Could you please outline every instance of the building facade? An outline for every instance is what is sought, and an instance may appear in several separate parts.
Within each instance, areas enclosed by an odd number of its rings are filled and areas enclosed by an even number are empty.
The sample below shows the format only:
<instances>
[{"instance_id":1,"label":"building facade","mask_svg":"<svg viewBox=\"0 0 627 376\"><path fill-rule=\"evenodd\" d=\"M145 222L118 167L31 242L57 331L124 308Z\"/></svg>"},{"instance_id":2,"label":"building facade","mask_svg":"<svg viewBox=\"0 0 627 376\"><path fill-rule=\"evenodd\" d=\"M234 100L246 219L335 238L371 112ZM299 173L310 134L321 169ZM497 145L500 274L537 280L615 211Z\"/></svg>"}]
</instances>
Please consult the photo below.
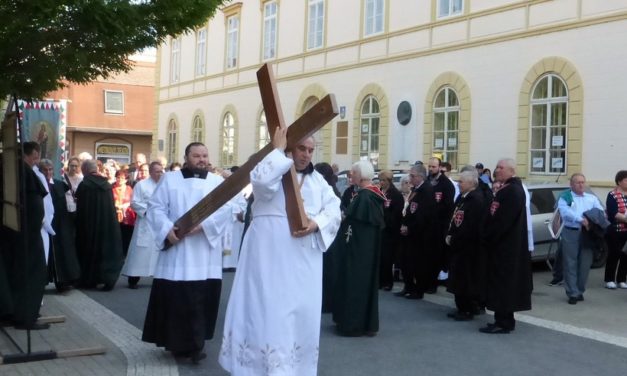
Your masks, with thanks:
<instances>
[{"instance_id":1,"label":"building facade","mask_svg":"<svg viewBox=\"0 0 627 376\"><path fill-rule=\"evenodd\" d=\"M86 85L71 84L49 95L50 98L57 100L63 99L67 100L66 155L73 156L86 151L96 158L103 161L113 159L123 164L133 162L135 153L143 153L149 156L151 152L153 124L155 120L155 64L154 59L147 59L137 56L132 70L105 80L98 80Z\"/></svg>"},{"instance_id":2,"label":"building facade","mask_svg":"<svg viewBox=\"0 0 627 376\"><path fill-rule=\"evenodd\" d=\"M438 156L457 167L478 162L492 168L500 157L516 158L520 176L533 181L553 181L581 170L594 185L612 185L615 172L624 167L627 133L622 123L627 116L627 76L621 74L627 60L627 50L621 47L627 39L627 0L604 1L582 0L249 0L229 3L197 31L168 39L157 51L157 114L154 126L153 154L167 157L169 161L182 160L185 144L198 140L207 144L213 165L227 167L240 164L269 141L255 73L262 63L272 63L286 122L290 124L326 94L335 94L341 114L316 134L317 152L313 160L337 163L344 170L360 158L370 159L379 168L406 168L416 161Z\"/></svg>"}]
</instances>

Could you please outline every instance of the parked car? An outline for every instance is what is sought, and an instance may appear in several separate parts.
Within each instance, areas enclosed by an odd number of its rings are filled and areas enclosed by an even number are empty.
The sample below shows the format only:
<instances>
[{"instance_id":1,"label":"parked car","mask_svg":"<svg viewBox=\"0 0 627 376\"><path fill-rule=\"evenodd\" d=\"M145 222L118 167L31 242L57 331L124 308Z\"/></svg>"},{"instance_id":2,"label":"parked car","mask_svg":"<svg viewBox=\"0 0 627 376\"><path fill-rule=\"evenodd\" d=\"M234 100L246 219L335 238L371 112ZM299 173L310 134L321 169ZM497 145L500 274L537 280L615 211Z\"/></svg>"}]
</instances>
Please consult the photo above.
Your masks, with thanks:
<instances>
[{"instance_id":1,"label":"parked car","mask_svg":"<svg viewBox=\"0 0 627 376\"><path fill-rule=\"evenodd\" d=\"M558 241L553 239L550 233L548 226L555 210L557 201L560 195L564 190L569 189L569 185L559 184L532 184L527 187L530 195L530 206L532 218L532 223L534 239L534 251L532 257L532 261L543 261L552 260L558 247ZM605 265L607 258L608 250L605 241L601 241L595 252L592 267L597 268ZM594 194L590 191L587 192Z\"/></svg>"}]
</instances>

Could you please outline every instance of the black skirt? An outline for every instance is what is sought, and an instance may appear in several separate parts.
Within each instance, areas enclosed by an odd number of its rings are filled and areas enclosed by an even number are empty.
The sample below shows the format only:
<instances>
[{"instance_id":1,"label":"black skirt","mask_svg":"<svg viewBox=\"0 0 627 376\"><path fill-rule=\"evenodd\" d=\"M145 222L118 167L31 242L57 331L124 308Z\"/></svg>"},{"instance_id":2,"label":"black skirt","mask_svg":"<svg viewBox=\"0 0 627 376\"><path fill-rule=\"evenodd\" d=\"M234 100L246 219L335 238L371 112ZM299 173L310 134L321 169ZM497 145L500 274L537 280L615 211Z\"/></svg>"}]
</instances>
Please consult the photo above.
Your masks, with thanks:
<instances>
[{"instance_id":1,"label":"black skirt","mask_svg":"<svg viewBox=\"0 0 627 376\"><path fill-rule=\"evenodd\" d=\"M211 279L200 281L173 281L162 279L154 279L147 311L142 338L143 341L153 343L169 351L182 353L202 350L204 346L204 341L213 338L217 317L220 298L222 281L218 279Z\"/></svg>"}]
</instances>

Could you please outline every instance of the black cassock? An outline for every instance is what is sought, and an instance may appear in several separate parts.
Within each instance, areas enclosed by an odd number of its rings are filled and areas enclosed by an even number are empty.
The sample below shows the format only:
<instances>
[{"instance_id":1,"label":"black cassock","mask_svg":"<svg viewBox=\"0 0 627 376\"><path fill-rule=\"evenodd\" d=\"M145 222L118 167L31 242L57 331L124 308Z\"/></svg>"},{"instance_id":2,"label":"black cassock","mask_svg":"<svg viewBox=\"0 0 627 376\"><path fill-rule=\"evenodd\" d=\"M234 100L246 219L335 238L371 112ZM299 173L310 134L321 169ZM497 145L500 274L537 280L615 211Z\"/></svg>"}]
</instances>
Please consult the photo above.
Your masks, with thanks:
<instances>
[{"instance_id":1,"label":"black cassock","mask_svg":"<svg viewBox=\"0 0 627 376\"><path fill-rule=\"evenodd\" d=\"M487 278L485 295L487 308L493 311L506 312L522 311L531 309L531 293L533 288L530 253L528 249L528 243L525 193L519 178L514 177L507 180L503 186L498 190L487 214L486 226L483 241L487 259Z\"/></svg>"},{"instance_id":2,"label":"black cassock","mask_svg":"<svg viewBox=\"0 0 627 376\"><path fill-rule=\"evenodd\" d=\"M68 212L65 193L70 189L65 182L58 180L54 180L52 184L49 184L49 189L52 199L55 212L53 217L52 226L56 234L53 238L51 249L49 256L48 265L52 281L58 286L70 284L78 279L80 275L80 269L76 253L75 239L76 233L76 228L75 217Z\"/></svg>"}]
</instances>

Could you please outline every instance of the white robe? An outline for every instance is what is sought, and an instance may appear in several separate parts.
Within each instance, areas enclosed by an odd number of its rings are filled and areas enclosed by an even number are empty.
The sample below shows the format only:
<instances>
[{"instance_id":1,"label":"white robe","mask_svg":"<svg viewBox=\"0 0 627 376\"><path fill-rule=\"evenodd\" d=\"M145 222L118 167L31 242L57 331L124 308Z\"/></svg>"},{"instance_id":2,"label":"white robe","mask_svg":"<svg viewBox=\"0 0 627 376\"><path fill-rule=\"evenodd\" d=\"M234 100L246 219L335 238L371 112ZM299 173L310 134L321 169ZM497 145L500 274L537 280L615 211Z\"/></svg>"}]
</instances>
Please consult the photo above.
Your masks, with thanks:
<instances>
[{"instance_id":1,"label":"white robe","mask_svg":"<svg viewBox=\"0 0 627 376\"><path fill-rule=\"evenodd\" d=\"M44 208L44 217L41 229L40 231L43 243L46 262L47 263L48 261L50 245L50 236L55 236L56 234L52 227L52 223L54 215L54 208L51 195L49 190L49 186L44 175L41 172L37 166L33 166L33 170L38 178L41 182L45 189L48 194L43 198Z\"/></svg>"},{"instance_id":2,"label":"white robe","mask_svg":"<svg viewBox=\"0 0 627 376\"><path fill-rule=\"evenodd\" d=\"M285 209L285 199L281 181L283 175L294 162L275 149L251 172L251 181L255 198L252 209L253 219L244 237L237 269L227 309L219 361L223 368L237 376L257 375L308 376L317 375L321 310L322 284L322 255L331 244L340 226L340 201L320 174L316 172L305 176L301 191L307 215L319 225L319 232L300 238L291 237ZM300 180L304 177L298 174Z\"/></svg>"},{"instance_id":3,"label":"white robe","mask_svg":"<svg viewBox=\"0 0 627 376\"><path fill-rule=\"evenodd\" d=\"M193 235L186 236L178 243L166 251L160 251L153 277L173 281L195 281L222 278L222 259L221 238L225 222L230 220L231 210L230 202L223 206L202 222L202 231ZM147 218L153 233L157 249L162 249L168 233L173 226L175 221L183 215L225 179L209 173L205 179L195 178L185 179L181 171L167 172L162 176L149 202L147 213Z\"/></svg>"},{"instance_id":4,"label":"white robe","mask_svg":"<svg viewBox=\"0 0 627 376\"><path fill-rule=\"evenodd\" d=\"M134 188L130 205L137 215L133 233L130 243L127 257L123 268L121 274L127 276L143 277L152 276L155 270L160 251L157 248L152 231L146 218L148 203L158 183L151 178L147 178L137 183Z\"/></svg>"},{"instance_id":5,"label":"white robe","mask_svg":"<svg viewBox=\"0 0 627 376\"><path fill-rule=\"evenodd\" d=\"M233 198L233 203L234 202L231 219L231 223L227 224L228 229L225 231L223 241L223 268L236 268L238 260L238 258L244 226L244 223L239 221L237 217L241 213L243 217L246 210L246 206L247 202L242 191L240 194Z\"/></svg>"}]
</instances>

